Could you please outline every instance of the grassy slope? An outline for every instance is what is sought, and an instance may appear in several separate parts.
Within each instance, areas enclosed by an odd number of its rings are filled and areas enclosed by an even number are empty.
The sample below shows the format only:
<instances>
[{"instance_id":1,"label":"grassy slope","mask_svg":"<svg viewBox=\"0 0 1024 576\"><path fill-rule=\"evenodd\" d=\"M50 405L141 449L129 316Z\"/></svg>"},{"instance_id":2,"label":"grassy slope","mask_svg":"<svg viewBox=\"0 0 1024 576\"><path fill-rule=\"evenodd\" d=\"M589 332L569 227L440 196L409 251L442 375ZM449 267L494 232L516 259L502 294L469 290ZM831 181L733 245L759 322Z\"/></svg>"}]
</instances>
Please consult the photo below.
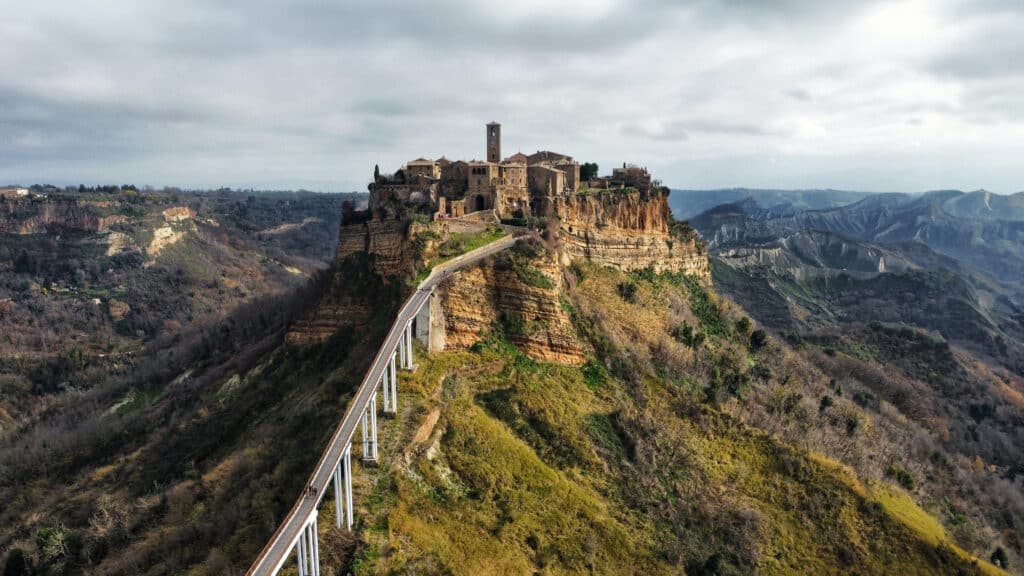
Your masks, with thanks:
<instances>
[{"instance_id":1,"label":"grassy slope","mask_svg":"<svg viewBox=\"0 0 1024 576\"><path fill-rule=\"evenodd\" d=\"M676 573L805 573L920 574L998 572L985 564L973 568L965 553L949 544L939 525L895 487L862 484L850 470L823 457L787 445L694 398L700 394L688 379L651 373L640 352L626 343L668 331L673 307L691 300L684 285L642 282L633 304L620 300L618 285L631 280L614 271L587 267L572 303L583 330L597 336L596 349L610 370L535 364L497 336L474 352L441 354L425 360L403 389L414 392L416 420L403 428L397 450L384 458L395 468L379 472L363 535L365 544L355 565L356 573Z\"/></svg>"}]
</instances>

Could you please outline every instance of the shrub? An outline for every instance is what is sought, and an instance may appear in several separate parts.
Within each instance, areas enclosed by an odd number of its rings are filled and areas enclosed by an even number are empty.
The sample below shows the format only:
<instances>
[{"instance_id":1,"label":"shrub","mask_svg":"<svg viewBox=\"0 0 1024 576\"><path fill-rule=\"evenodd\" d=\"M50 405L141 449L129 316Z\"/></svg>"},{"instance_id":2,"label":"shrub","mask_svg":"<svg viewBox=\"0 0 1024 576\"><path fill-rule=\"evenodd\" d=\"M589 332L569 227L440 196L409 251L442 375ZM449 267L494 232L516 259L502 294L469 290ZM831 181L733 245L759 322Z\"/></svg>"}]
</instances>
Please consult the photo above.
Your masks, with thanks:
<instances>
[{"instance_id":1,"label":"shrub","mask_svg":"<svg viewBox=\"0 0 1024 576\"><path fill-rule=\"evenodd\" d=\"M769 366L759 362L750 369L750 373L751 377L761 381L763 383L767 383L772 377L772 372Z\"/></svg>"},{"instance_id":2,"label":"shrub","mask_svg":"<svg viewBox=\"0 0 1024 576\"><path fill-rule=\"evenodd\" d=\"M823 411L827 409L832 406L833 406L834 402L831 396L826 395L821 398L819 405L819 411Z\"/></svg>"},{"instance_id":3,"label":"shrub","mask_svg":"<svg viewBox=\"0 0 1024 576\"><path fill-rule=\"evenodd\" d=\"M623 282L618 285L618 291L620 296L626 301L635 304L637 287L636 283L631 281L626 282Z\"/></svg>"},{"instance_id":4,"label":"shrub","mask_svg":"<svg viewBox=\"0 0 1024 576\"><path fill-rule=\"evenodd\" d=\"M1002 547L997 547L990 557L992 564L1002 569L1007 569L1009 564L1007 555L1005 551Z\"/></svg>"},{"instance_id":5,"label":"shrub","mask_svg":"<svg viewBox=\"0 0 1024 576\"><path fill-rule=\"evenodd\" d=\"M886 471L886 475L894 479L899 485L908 490L913 490L916 486L916 481L912 473L896 465L890 465Z\"/></svg>"},{"instance_id":6,"label":"shrub","mask_svg":"<svg viewBox=\"0 0 1024 576\"><path fill-rule=\"evenodd\" d=\"M871 392L865 391L858 391L853 394L852 398L855 403L864 408L878 409L878 400Z\"/></svg>"},{"instance_id":7,"label":"shrub","mask_svg":"<svg viewBox=\"0 0 1024 576\"><path fill-rule=\"evenodd\" d=\"M757 351L763 348L767 343L767 333L762 329L757 329L752 332L749 339L750 346L749 346L752 351Z\"/></svg>"},{"instance_id":8,"label":"shrub","mask_svg":"<svg viewBox=\"0 0 1024 576\"><path fill-rule=\"evenodd\" d=\"M743 315L736 323L736 329L738 333L742 336L747 337L750 333L752 328L752 324L749 318Z\"/></svg>"},{"instance_id":9,"label":"shrub","mask_svg":"<svg viewBox=\"0 0 1024 576\"><path fill-rule=\"evenodd\" d=\"M3 576L28 576L31 572L31 568L29 560L24 551L19 548L13 548L8 555L4 569Z\"/></svg>"},{"instance_id":10,"label":"shrub","mask_svg":"<svg viewBox=\"0 0 1024 576\"><path fill-rule=\"evenodd\" d=\"M672 330L672 334L673 338L691 348L696 348L695 344L696 340L697 334L692 326L685 322L684 322Z\"/></svg>"},{"instance_id":11,"label":"shrub","mask_svg":"<svg viewBox=\"0 0 1024 576\"><path fill-rule=\"evenodd\" d=\"M527 329L524 320L516 315L505 312L501 315L501 324L505 334L510 337L521 337L527 335Z\"/></svg>"},{"instance_id":12,"label":"shrub","mask_svg":"<svg viewBox=\"0 0 1024 576\"><path fill-rule=\"evenodd\" d=\"M582 372L586 385L590 388L594 389L603 386L607 380L607 372L605 368L601 363L594 360L589 360L582 368Z\"/></svg>"}]
</instances>

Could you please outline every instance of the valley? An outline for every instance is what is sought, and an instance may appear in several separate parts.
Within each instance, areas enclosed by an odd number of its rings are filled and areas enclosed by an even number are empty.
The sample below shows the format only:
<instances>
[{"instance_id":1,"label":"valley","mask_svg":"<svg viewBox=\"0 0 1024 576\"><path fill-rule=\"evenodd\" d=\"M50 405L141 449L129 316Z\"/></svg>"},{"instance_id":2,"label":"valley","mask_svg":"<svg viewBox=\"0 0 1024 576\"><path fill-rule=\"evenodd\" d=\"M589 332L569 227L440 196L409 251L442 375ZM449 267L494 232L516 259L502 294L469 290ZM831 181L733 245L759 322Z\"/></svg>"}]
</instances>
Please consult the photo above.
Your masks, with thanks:
<instances>
[{"instance_id":1,"label":"valley","mask_svg":"<svg viewBox=\"0 0 1024 576\"><path fill-rule=\"evenodd\" d=\"M80 330L111 334L109 348L88 348L57 366L37 351L21 359L63 374L10 370L43 383L64 379L77 385L4 394L11 420L0 455L0 522L13 527L0 542L10 558L15 549L43 574L241 574L285 517L354 395L403 299L439 264L510 233L527 235L513 247L443 277L430 299L429 334L416 327L416 371L399 372L399 414L380 419L379 465L355 464L353 530L335 528L333 493L326 490L318 521L321 573L678 573L696 574L811 573L1000 574L993 561L1019 573L1020 542L1024 383L1015 368L1014 294L1003 283L921 243L867 241L817 229L800 229L776 239L736 233L751 229L741 209L722 207L687 224L670 218L668 193L635 196L624 192L576 198L562 217L504 230L496 220L427 219L400 203L365 212L355 198L324 198L338 210L328 269L298 257L311 249L301 235L330 216L301 207L277 220L250 206L249 219L226 225L239 202L177 204L116 225L123 234L168 227L183 234L117 277L127 285L155 270L187 279L195 271L169 271L177 246L192 241L188 259L207 258L223 281L252 261L245 292L197 290L186 305L221 310L161 323L152 337L107 320ZM87 275L73 284L55 274L59 294L112 289ZM70 233L51 224L30 235L37 241ZM133 309L162 311L159 301L127 297ZM100 229L79 231L75 247L93 243ZM57 264L43 262L36 273L43 280ZM217 231L206 230L201 218L218 220ZM250 259L258 246L275 257Z\"/></svg>"}]
</instances>

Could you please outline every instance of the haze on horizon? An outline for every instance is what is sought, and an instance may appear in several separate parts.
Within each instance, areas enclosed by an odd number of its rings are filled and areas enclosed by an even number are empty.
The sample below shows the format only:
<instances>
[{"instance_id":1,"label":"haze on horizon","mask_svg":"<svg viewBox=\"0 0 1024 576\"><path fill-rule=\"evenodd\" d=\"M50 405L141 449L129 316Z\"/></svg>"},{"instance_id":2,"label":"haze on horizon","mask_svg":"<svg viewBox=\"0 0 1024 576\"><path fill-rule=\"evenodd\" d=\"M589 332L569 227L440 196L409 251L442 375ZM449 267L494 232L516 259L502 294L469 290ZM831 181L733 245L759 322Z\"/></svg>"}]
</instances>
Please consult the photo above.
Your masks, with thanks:
<instances>
[{"instance_id":1,"label":"haze on horizon","mask_svg":"<svg viewBox=\"0 0 1024 576\"><path fill-rule=\"evenodd\" d=\"M57 2L33 3L1 0L0 38L0 183L124 183L202 187L303 188L330 191L364 190L376 163L389 172L413 157L481 158L484 154L484 123L502 122L505 154L552 148L601 165L603 173L622 160L644 163L662 180L675 188L763 187L917 191L940 188L985 189L1006 193L1023 190L1024 95L1024 5L1015 0L906 2L705 1L683 6L660 0L580 0L573 2L403 2L249 1Z\"/></svg>"}]
</instances>

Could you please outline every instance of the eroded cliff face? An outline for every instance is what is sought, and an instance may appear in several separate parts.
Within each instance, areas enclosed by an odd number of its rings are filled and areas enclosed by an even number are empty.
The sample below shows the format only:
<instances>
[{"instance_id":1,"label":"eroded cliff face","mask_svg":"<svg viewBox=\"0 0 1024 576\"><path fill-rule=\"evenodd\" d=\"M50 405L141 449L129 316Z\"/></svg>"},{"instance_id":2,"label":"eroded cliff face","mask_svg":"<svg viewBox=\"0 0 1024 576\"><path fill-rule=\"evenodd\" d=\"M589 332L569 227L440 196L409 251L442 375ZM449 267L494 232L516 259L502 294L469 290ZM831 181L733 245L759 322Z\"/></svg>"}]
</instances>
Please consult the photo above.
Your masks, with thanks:
<instances>
[{"instance_id":1,"label":"eroded cliff face","mask_svg":"<svg viewBox=\"0 0 1024 576\"><path fill-rule=\"evenodd\" d=\"M578 365L585 362L586 357L568 313L562 308L560 297L563 287L561 268L551 255L545 254L514 264L514 256L504 255L478 267L456 272L438 288L432 310L431 341L433 349L464 350L485 338L499 326L503 326L509 340L530 357L539 361ZM529 272L525 274L517 266L529 265Z\"/></svg>"},{"instance_id":2,"label":"eroded cliff face","mask_svg":"<svg viewBox=\"0 0 1024 576\"><path fill-rule=\"evenodd\" d=\"M335 298L327 297L319 302L314 312L304 319L294 322L287 333L285 339L286 343L294 345L310 345L326 341L340 328L355 329L366 326L370 318L370 311L366 305L350 297Z\"/></svg>"},{"instance_id":3,"label":"eroded cliff face","mask_svg":"<svg viewBox=\"0 0 1024 576\"><path fill-rule=\"evenodd\" d=\"M330 284L335 287L348 283L367 283L371 281L364 273L377 275L372 281L377 282L383 279L392 283L400 282L415 273L416 248L413 241L417 235L427 231L430 227L387 216L371 217L369 213L346 213L341 224L334 272ZM356 329L366 325L371 315L366 303L348 291L329 290L307 318L293 323L286 336L286 342L297 345L308 345L324 341L341 328ZM363 269L353 263L366 256L367 269Z\"/></svg>"},{"instance_id":4,"label":"eroded cliff face","mask_svg":"<svg viewBox=\"0 0 1024 576\"><path fill-rule=\"evenodd\" d=\"M341 261L351 254L364 253L372 257L374 270L379 274L386 277L396 277L413 273L413 247L408 236L408 224L402 220L371 218L362 221L344 222L340 229L336 261Z\"/></svg>"},{"instance_id":5,"label":"eroded cliff face","mask_svg":"<svg viewBox=\"0 0 1024 576\"><path fill-rule=\"evenodd\" d=\"M654 191L648 194L637 192L602 191L583 195L575 195L557 202L556 211L561 217L561 237L564 262L583 257L600 264L613 266L628 271L651 268L657 271L685 272L706 279L711 278L706 254L697 247L696 240L685 240L671 236L669 230L670 214L667 192Z\"/></svg>"},{"instance_id":6,"label":"eroded cliff face","mask_svg":"<svg viewBox=\"0 0 1024 576\"><path fill-rule=\"evenodd\" d=\"M52 227L91 232L105 231L112 224L127 221L123 215L102 216L90 206L68 198L7 200L0 204L0 234L42 234Z\"/></svg>"}]
</instances>

